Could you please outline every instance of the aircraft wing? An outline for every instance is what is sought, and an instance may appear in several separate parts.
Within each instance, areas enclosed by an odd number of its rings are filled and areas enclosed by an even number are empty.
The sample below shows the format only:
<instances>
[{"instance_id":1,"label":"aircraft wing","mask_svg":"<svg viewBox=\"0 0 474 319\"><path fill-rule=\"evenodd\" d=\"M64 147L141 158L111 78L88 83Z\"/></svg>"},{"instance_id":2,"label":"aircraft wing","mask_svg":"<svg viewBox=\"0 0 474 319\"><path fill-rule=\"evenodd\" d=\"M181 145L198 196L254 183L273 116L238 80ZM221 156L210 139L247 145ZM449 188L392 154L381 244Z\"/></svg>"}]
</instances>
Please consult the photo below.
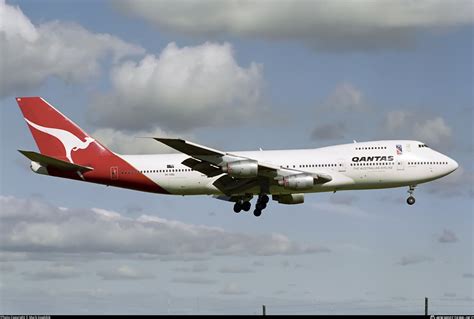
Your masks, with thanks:
<instances>
[{"instance_id":1,"label":"aircraft wing","mask_svg":"<svg viewBox=\"0 0 474 319\"><path fill-rule=\"evenodd\" d=\"M197 158L201 156L224 156L226 153L207 147L187 141L182 139L168 138L153 138L156 140L164 144L181 152Z\"/></svg>"},{"instance_id":2,"label":"aircraft wing","mask_svg":"<svg viewBox=\"0 0 474 319\"><path fill-rule=\"evenodd\" d=\"M233 194L243 192L247 189L266 183L267 185L278 184L278 180L282 179L286 176L306 173L312 175L317 183L321 184L332 180L332 177L323 173L317 173L288 168L268 163L258 161L258 176L253 178L236 178L224 173L222 169L227 163L245 160L254 160L254 159L218 150L181 139L167 138L154 138L154 139L191 157L181 163L210 177L212 177L224 174L212 184L227 194Z\"/></svg>"}]
</instances>

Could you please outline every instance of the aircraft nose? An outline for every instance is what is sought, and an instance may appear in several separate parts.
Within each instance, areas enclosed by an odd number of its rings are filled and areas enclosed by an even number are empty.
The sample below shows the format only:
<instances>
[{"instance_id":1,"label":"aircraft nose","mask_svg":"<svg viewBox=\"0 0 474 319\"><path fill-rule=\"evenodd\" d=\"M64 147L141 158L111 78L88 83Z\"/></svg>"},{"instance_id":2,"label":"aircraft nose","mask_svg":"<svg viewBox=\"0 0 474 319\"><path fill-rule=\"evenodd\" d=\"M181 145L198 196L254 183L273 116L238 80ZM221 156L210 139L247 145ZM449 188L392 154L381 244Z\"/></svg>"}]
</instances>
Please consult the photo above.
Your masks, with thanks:
<instances>
[{"instance_id":1,"label":"aircraft nose","mask_svg":"<svg viewBox=\"0 0 474 319\"><path fill-rule=\"evenodd\" d=\"M448 161L449 171L452 172L456 170L459 166L459 165L455 160L448 157L449 160Z\"/></svg>"},{"instance_id":2,"label":"aircraft nose","mask_svg":"<svg viewBox=\"0 0 474 319\"><path fill-rule=\"evenodd\" d=\"M452 171L455 171L459 166L459 165L455 160L451 159L451 164L450 162L452 169Z\"/></svg>"}]
</instances>

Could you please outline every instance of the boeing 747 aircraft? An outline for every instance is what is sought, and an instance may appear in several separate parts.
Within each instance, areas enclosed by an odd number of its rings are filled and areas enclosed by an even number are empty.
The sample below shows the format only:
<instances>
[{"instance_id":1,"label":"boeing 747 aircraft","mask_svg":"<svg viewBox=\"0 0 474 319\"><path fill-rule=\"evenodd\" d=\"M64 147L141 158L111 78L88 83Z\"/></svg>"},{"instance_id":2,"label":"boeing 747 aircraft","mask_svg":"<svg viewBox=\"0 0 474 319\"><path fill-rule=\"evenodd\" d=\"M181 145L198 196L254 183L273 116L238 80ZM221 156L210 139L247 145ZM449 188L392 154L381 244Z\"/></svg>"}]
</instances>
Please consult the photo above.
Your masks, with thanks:
<instances>
[{"instance_id":1,"label":"boeing 747 aircraft","mask_svg":"<svg viewBox=\"0 0 474 319\"><path fill-rule=\"evenodd\" d=\"M233 202L235 213L250 210L252 197L257 197L253 214L259 217L271 198L281 204L303 204L305 193L408 187L407 204L412 205L416 202L413 194L416 186L445 176L459 168L456 161L428 147L425 143L412 140L384 140L337 145L312 149L254 151L222 151L180 139L153 137L157 141L163 143L180 152L179 154L135 155L122 155L114 153L90 136L41 97L20 97L16 99L40 152L19 150L31 161L31 168L35 173L160 194L183 195L212 195L216 198Z\"/></svg>"}]
</instances>

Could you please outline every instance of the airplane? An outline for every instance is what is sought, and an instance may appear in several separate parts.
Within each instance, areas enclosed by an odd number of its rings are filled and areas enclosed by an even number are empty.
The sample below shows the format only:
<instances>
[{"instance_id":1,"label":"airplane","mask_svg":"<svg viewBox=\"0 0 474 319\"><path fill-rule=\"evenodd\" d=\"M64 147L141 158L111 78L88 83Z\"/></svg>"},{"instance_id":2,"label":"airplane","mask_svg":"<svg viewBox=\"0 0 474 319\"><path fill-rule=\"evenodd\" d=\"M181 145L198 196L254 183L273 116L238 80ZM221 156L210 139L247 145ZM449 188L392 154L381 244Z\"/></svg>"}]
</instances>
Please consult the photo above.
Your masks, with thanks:
<instances>
[{"instance_id":1,"label":"airplane","mask_svg":"<svg viewBox=\"0 0 474 319\"><path fill-rule=\"evenodd\" d=\"M438 179L451 173L459 167L456 161L432 149L422 142L413 140L381 140L343 144L311 149L244 151L222 151L177 138L151 137L155 140L181 152L174 154L134 155L122 155L111 151L80 128L41 97L17 97L16 100L40 152L18 150L31 161L30 167L34 173L153 193L175 195L211 195L215 198L235 203L232 210L237 213L250 210L252 197L257 197L253 214L259 217L271 199L279 203L288 205L304 203L304 196L309 193L408 187L407 203L412 206L415 202L414 191L417 185Z\"/></svg>"}]
</instances>

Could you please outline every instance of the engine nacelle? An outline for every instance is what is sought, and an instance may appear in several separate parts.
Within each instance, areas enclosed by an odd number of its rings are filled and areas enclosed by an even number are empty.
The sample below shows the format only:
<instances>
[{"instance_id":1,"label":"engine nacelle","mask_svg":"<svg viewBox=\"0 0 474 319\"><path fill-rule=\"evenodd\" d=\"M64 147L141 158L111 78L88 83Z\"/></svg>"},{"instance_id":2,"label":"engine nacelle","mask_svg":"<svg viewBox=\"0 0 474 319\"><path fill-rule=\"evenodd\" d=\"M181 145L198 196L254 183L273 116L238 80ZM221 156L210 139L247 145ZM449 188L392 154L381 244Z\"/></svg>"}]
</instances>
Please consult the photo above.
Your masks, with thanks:
<instances>
[{"instance_id":1,"label":"engine nacelle","mask_svg":"<svg viewBox=\"0 0 474 319\"><path fill-rule=\"evenodd\" d=\"M33 161L32 161L30 165L31 170L34 172L38 174L49 175L49 174L46 167L42 166L40 163Z\"/></svg>"},{"instance_id":2,"label":"engine nacelle","mask_svg":"<svg viewBox=\"0 0 474 319\"><path fill-rule=\"evenodd\" d=\"M295 175L292 175L283 177L283 179L279 180L278 184L286 188L296 190L303 190L312 188L314 185L314 180L313 176L306 174L299 174Z\"/></svg>"},{"instance_id":3,"label":"engine nacelle","mask_svg":"<svg viewBox=\"0 0 474 319\"><path fill-rule=\"evenodd\" d=\"M251 160L243 160L241 161L236 161L227 163L226 165L222 167L222 171L233 177L246 178L250 178L258 176L258 162Z\"/></svg>"},{"instance_id":4,"label":"engine nacelle","mask_svg":"<svg viewBox=\"0 0 474 319\"><path fill-rule=\"evenodd\" d=\"M299 204L304 203L304 194L285 194L283 195L274 195L273 194L272 199L278 201L278 203L283 204L289 204L287 205L295 204Z\"/></svg>"}]
</instances>

